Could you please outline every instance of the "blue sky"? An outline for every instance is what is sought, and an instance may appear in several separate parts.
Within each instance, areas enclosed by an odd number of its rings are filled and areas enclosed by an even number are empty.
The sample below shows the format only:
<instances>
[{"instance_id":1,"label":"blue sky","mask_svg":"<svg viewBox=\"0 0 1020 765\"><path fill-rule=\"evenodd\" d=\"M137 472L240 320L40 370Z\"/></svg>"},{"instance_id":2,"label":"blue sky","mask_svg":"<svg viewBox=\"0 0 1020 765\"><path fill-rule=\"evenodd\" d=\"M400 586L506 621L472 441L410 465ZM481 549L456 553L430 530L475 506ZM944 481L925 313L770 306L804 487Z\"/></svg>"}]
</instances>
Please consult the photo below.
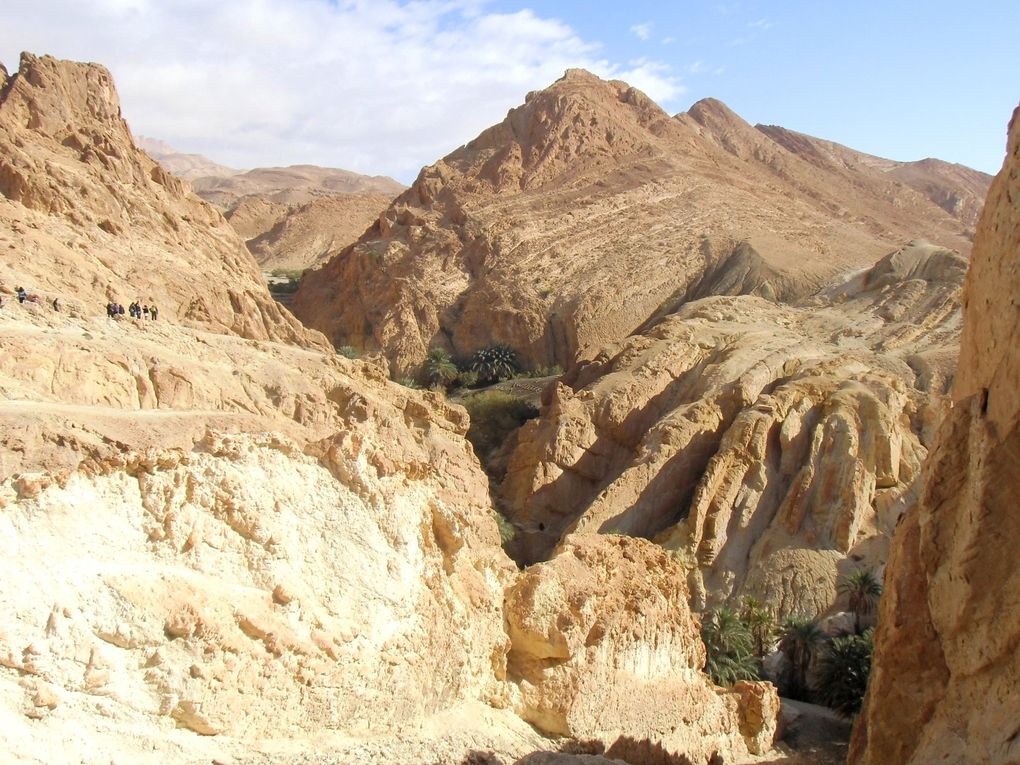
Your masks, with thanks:
<instances>
[{"instance_id":1,"label":"blue sky","mask_svg":"<svg viewBox=\"0 0 1020 765\"><path fill-rule=\"evenodd\" d=\"M1015 36L1020 26L1020 2L909 2L861 0L857 3L733 1L596 3L500 0L144 0L35 0L6 15L0 29L0 60L14 70L20 50L104 63L116 77L124 114L134 131L236 167L313 163L412 180L421 166L431 163L499 120L531 90L546 87L573 65L632 83L675 114L703 97L718 97L749 122L780 125L892 159L911 160L932 156L995 173L1002 162L1007 121L1020 98Z\"/></svg>"},{"instance_id":2,"label":"blue sky","mask_svg":"<svg viewBox=\"0 0 1020 765\"><path fill-rule=\"evenodd\" d=\"M910 160L933 156L995 173L1002 164L1007 121L1020 100L1020 65L1016 37L1020 29L1020 2L871 1L851 2L651 2L640 0L608 4L592 12L592 3L539 1L526 3L539 14L564 19L586 40L602 43L604 56L619 62L644 58L664 63L682 82L685 91L661 104L672 114L707 96L720 99L751 123L777 124L893 159ZM520 3L500 2L504 9L518 8Z\"/></svg>"}]
</instances>

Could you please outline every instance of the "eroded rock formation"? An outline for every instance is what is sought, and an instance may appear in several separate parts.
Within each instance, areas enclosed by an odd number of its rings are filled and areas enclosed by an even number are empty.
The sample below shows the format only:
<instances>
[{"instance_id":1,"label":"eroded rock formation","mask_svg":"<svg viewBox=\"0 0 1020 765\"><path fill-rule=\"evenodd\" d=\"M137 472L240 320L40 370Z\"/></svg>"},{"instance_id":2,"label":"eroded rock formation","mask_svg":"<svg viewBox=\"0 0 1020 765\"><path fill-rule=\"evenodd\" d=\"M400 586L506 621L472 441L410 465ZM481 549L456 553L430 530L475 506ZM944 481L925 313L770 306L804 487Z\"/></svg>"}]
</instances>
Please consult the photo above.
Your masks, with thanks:
<instances>
[{"instance_id":1,"label":"eroded rock formation","mask_svg":"<svg viewBox=\"0 0 1020 765\"><path fill-rule=\"evenodd\" d=\"M533 93L502 122L422 172L412 187L400 196L361 239L305 278L293 304L296 314L339 344L383 352L400 375L411 373L436 344L463 356L497 342L514 346L527 366L569 365L576 359L586 359L688 299L726 292L789 299L809 294L849 269L866 267L906 241L921 236L966 255L969 223L922 193L890 176L881 165L813 162L814 146L792 149L743 121L718 101L705 100L672 118L636 89L574 70L548 89Z\"/></svg>"},{"instance_id":2,"label":"eroded rock formation","mask_svg":"<svg viewBox=\"0 0 1020 765\"><path fill-rule=\"evenodd\" d=\"M953 389L953 406L947 412L920 478L919 496L898 527L880 611L873 668L866 703L855 729L849 762L857 764L952 762L1002 764L1016 762L1020 754L1017 721L1020 716L1020 655L1016 650L1020 580L1012 551L1020 529L1017 500L1020 495L1020 352L1016 339L1020 333L1020 109L1013 114L1005 165L994 181L978 229L964 296L964 322L959 373Z\"/></svg>"},{"instance_id":3,"label":"eroded rock formation","mask_svg":"<svg viewBox=\"0 0 1020 765\"><path fill-rule=\"evenodd\" d=\"M726 693L715 687L700 671L706 659L697 624L689 609L683 569L667 552L648 542L617 536L588 536L567 543L554 559L527 569L507 593L507 617L512 646L509 656L509 675L519 685L520 711L525 719L548 733L603 743L610 756L636 754L640 744L699 762L720 758L728 761L771 750L779 702L774 687L765 683L743 683Z\"/></svg>"},{"instance_id":4,"label":"eroded rock formation","mask_svg":"<svg viewBox=\"0 0 1020 765\"><path fill-rule=\"evenodd\" d=\"M546 394L541 416L521 429L500 492L505 509L521 528L516 551L524 561L544 560L561 540L575 534L616 531L657 540L688 555L694 604L701 607L750 593L784 614L826 611L835 601L837 575L848 571L851 559L880 566L906 492L924 456L936 402L951 377L959 325L959 291L967 261L953 253L919 242L885 257L878 264L795 305L780 305L757 297L715 297L693 302L574 370Z\"/></svg>"},{"instance_id":5,"label":"eroded rock formation","mask_svg":"<svg viewBox=\"0 0 1020 765\"><path fill-rule=\"evenodd\" d=\"M0 587L0 749L5 762L384 762L460 763L472 753L491 751L507 762L551 744L516 713L537 707L522 643L514 657L520 675L508 671L513 643L506 614L512 603L515 624L539 624L554 612L553 604L520 602L517 570L501 548L487 479L465 438L467 414L435 393L412 391L388 381L381 367L341 358L270 305L256 284L224 314L172 310L171 291L223 299L248 285L254 265L220 218L132 147L107 73L101 68L27 56L0 106L0 125L17 150L4 158L3 239L18 251L3 263L4 277L65 301L59 311L46 302L8 300L0 311ZM680 758L707 759L715 750L738 754L767 748L775 727L774 696L766 685L717 692L700 671L703 651L676 567L664 551L639 540L591 540L580 546L596 591L569 632L575 687L594 691L596 682L619 682L619 735L629 747L666 746ZM164 311L159 321L106 318L92 302L116 290L151 285ZM553 671L547 697L577 731L592 732L610 720L559 683ZM577 629L593 620L606 625L595 656L577 644ZM111 234L95 220L128 216L139 229ZM680 719L645 718L638 705L650 698ZM198 263L228 284L207 283L183 269ZM205 243L200 258L175 261L187 243ZM169 230L165 255L146 249ZM647 583L635 575L646 564L659 573ZM165 192L149 187L146 172L159 177ZM645 613L641 632L630 622L635 610ZM640 668L640 677L628 682L623 668ZM574 588L564 613L584 594Z\"/></svg>"}]
</instances>

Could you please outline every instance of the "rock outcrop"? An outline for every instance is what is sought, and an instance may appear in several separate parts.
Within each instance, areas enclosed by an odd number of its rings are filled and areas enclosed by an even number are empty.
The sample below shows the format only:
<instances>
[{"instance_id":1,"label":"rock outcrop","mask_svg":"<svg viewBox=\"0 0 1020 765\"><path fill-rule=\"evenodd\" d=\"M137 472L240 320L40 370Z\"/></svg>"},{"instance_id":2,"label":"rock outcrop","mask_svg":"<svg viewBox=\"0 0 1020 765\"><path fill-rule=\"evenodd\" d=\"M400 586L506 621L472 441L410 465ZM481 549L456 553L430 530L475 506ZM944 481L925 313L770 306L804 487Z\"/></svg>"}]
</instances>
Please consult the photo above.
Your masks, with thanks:
<instances>
[{"instance_id":1,"label":"rock outcrop","mask_svg":"<svg viewBox=\"0 0 1020 765\"><path fill-rule=\"evenodd\" d=\"M1020 660L1017 650L1020 580L1010 551L1020 530L1017 499L1020 494L1020 353L1016 341L1020 328L1020 206L1020 108L1013 115L1005 164L993 184L979 224L965 289L960 368L953 390L953 406L946 414L920 478L919 496L898 527L881 607L868 697L856 727L849 760L853 764L957 762L1003 765L1020 759L1020 741L1018 737Z\"/></svg>"},{"instance_id":2,"label":"rock outcrop","mask_svg":"<svg viewBox=\"0 0 1020 765\"><path fill-rule=\"evenodd\" d=\"M573 69L550 88L532 94L502 122L425 170L358 241L305 278L292 306L298 316L339 344L384 353L399 374L414 373L430 347L439 345L461 356L497 342L514 346L527 366L546 366L593 358L602 347L625 337L647 321L713 289L790 299L809 294L850 269L866 267L903 242L921 236L966 255L970 245L966 221L875 166L820 166L745 122L718 101L705 100L672 118L636 89Z\"/></svg>"},{"instance_id":3,"label":"rock outcrop","mask_svg":"<svg viewBox=\"0 0 1020 765\"><path fill-rule=\"evenodd\" d=\"M19 68L0 94L0 248L5 254L0 266L0 287L8 292L20 285L47 301L57 296L67 308L102 316L106 302L157 304L162 319L258 339L275 339L322 345L321 337L306 330L271 298L252 259L232 229L214 209L191 194L184 184L134 146L109 73L103 67L23 54Z\"/></svg>"},{"instance_id":4,"label":"rock outcrop","mask_svg":"<svg viewBox=\"0 0 1020 765\"><path fill-rule=\"evenodd\" d=\"M692 302L574 370L546 392L540 417L522 427L499 493L504 509L520 528L515 553L526 562L545 559L561 541L578 534L614 531L654 539L686 554L695 606L704 607L750 593L783 614L825 612L836 600L836 579L856 560L880 566L907 491L926 451L934 410L951 377L959 326L959 293L967 261L953 253L919 242L885 257L878 264L791 306L752 297L715 297Z\"/></svg>"},{"instance_id":5,"label":"rock outcrop","mask_svg":"<svg viewBox=\"0 0 1020 765\"><path fill-rule=\"evenodd\" d=\"M702 672L706 658L697 623L689 609L683 569L668 553L651 543L619 536L583 537L565 545L551 561L528 568L507 593L507 619L512 643L508 671L520 688L520 715L546 733L602 743L610 755L631 761L642 745L692 762L731 761L771 750L779 703L774 687L765 683L738 684L729 693L715 687Z\"/></svg>"},{"instance_id":6,"label":"rock outcrop","mask_svg":"<svg viewBox=\"0 0 1020 765\"><path fill-rule=\"evenodd\" d=\"M246 237L247 247L263 270L284 269L303 269L318 266L334 252L356 241L361 234L375 222L392 200L393 195L367 192L319 197L306 203L283 207L275 219L261 218L261 226L252 225L259 219L250 214L256 206L268 212L272 208L261 198L245 197L238 205L227 212L227 218L241 234L244 227L253 235Z\"/></svg>"}]
</instances>

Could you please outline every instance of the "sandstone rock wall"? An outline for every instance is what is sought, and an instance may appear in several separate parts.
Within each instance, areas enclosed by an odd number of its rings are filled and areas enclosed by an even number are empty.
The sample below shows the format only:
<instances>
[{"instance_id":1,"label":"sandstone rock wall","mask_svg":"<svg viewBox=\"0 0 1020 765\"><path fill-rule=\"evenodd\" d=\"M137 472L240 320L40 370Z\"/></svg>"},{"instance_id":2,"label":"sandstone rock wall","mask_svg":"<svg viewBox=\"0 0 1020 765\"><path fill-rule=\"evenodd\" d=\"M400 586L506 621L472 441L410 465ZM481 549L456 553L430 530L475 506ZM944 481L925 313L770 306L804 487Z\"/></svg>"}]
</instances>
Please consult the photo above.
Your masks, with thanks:
<instances>
[{"instance_id":1,"label":"sandstone rock wall","mask_svg":"<svg viewBox=\"0 0 1020 765\"><path fill-rule=\"evenodd\" d=\"M117 323L27 310L1 316L3 368L0 537L5 621L0 633L0 694L6 722L3 748L58 762L145 750L182 761L212 747L188 742L173 730L225 737L217 752L263 737L301 738L332 729L365 736L476 700L506 706L503 591L515 572L501 548L484 476L464 437L468 420L462 410L385 381L377 368L304 349L164 326L125 330Z\"/></svg>"},{"instance_id":2,"label":"sandstone rock wall","mask_svg":"<svg viewBox=\"0 0 1020 765\"><path fill-rule=\"evenodd\" d=\"M1013 115L1005 165L994 181L979 226L965 292L960 370L953 392L954 405L946 415L922 473L920 495L899 528L880 612L871 682L864 709L856 725L850 763L927 763L939 761L1002 764L1016 762L1020 756L1016 721L1020 715L1016 689L1020 680L1020 656L1016 651L1020 581L1012 552L1020 527L1017 505L1020 469L1020 353L1015 339L1020 331L1020 207L1020 109Z\"/></svg>"},{"instance_id":3,"label":"sandstone rock wall","mask_svg":"<svg viewBox=\"0 0 1020 765\"><path fill-rule=\"evenodd\" d=\"M728 692L715 687L702 672L706 658L697 623L689 609L682 568L663 550L647 542L622 537L586 537L565 545L554 559L526 570L507 594L507 617L512 646L509 656L509 675L520 686L518 705L521 715L544 732L603 743L611 757L617 754L628 761L645 746L691 762L741 759L771 750L778 710L776 690L769 684L741 684Z\"/></svg>"}]
</instances>

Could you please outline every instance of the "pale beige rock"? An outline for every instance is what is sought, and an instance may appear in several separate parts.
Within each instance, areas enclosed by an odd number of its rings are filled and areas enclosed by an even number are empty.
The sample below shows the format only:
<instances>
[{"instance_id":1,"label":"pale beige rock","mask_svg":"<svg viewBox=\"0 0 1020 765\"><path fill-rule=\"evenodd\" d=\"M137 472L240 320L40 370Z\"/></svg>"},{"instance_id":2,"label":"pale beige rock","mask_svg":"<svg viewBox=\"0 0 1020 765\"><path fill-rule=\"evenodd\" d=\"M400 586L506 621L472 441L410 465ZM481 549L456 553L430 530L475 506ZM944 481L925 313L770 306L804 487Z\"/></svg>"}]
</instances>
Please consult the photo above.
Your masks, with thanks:
<instances>
[{"instance_id":1,"label":"pale beige rock","mask_svg":"<svg viewBox=\"0 0 1020 765\"><path fill-rule=\"evenodd\" d=\"M881 566L906 493L921 461L944 374L919 375L914 368L918 354L928 354L927 369L938 369L937 351L954 349L959 330L959 290L966 262L957 255L917 241L864 270L790 307L751 297L715 297L688 304L567 375L547 393L540 417L521 428L500 492L506 510L520 530L514 552L523 561L543 560L565 534L616 531L658 540L690 561L693 604L700 609L750 593L782 614L816 615L836 605L836 579L857 565Z\"/></svg>"},{"instance_id":2,"label":"pale beige rock","mask_svg":"<svg viewBox=\"0 0 1020 765\"><path fill-rule=\"evenodd\" d=\"M716 688L702 671L706 658L698 623L689 610L682 569L665 551L645 541L613 536L570 538L552 560L529 568L507 592L506 614L511 639L508 672L520 689L515 707L525 719L548 733L602 742L611 757L615 751L655 747L701 763L716 755L730 759L770 750L778 716L778 699L773 687L765 683L740 686L728 693Z\"/></svg>"},{"instance_id":3,"label":"pale beige rock","mask_svg":"<svg viewBox=\"0 0 1020 765\"><path fill-rule=\"evenodd\" d=\"M849 761L856 764L953 762L1004 765L1020 759L1016 722L1020 715L1020 655L1016 650L1020 585L1013 552L1020 527L1016 506L1020 490L1020 354L1016 340L1020 327L1020 214L1020 113L1017 109L1012 118L1005 164L993 183L979 226L965 290L960 370L953 392L954 406L947 413L921 475L919 496L898 529L881 607L869 694L855 730Z\"/></svg>"},{"instance_id":4,"label":"pale beige rock","mask_svg":"<svg viewBox=\"0 0 1020 765\"><path fill-rule=\"evenodd\" d=\"M865 162L817 164L812 148L789 150L763 130L755 129L717 101L707 100L672 118L627 83L603 81L586 72L573 69L548 89L533 93L502 122L423 171L355 245L338 252L328 265L307 275L293 303L295 313L337 344L383 352L399 374L414 373L430 347L439 344L463 356L500 341L516 348L526 366L569 365L576 359L592 359L602 348L689 299L723 292L785 299L808 294L848 269L868 266L901 243L921 235L965 254L971 247L964 222L925 195Z\"/></svg>"}]
</instances>

